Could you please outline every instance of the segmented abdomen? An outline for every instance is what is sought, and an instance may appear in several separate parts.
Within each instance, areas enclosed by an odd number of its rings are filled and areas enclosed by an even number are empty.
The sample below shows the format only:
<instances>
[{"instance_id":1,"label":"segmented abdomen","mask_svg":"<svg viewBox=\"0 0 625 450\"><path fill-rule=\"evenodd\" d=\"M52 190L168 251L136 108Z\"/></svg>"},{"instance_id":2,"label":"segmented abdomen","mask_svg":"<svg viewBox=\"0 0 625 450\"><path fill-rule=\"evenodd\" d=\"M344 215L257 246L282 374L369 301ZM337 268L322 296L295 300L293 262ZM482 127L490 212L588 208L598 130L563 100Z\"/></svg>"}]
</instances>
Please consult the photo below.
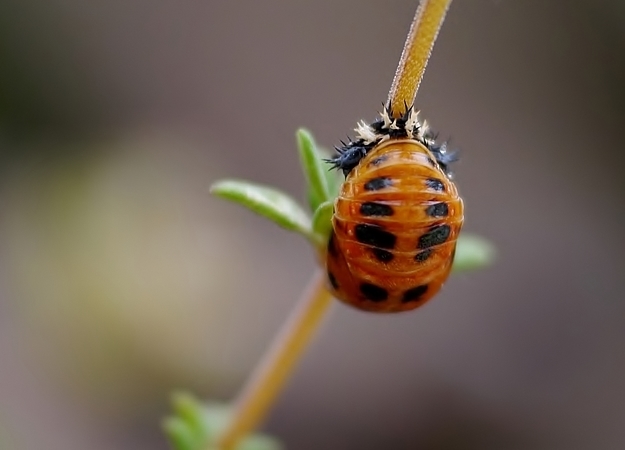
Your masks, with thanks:
<instances>
[{"instance_id":1,"label":"segmented abdomen","mask_svg":"<svg viewBox=\"0 0 625 450\"><path fill-rule=\"evenodd\" d=\"M414 139L386 140L371 151L348 176L335 203L333 222L333 233L328 246L327 264L328 276L336 297L358 308L372 311L389 312L409 310L420 306L437 293L448 276L453 260L457 237L463 222L463 205L455 187L435 161L428 149Z\"/></svg>"}]
</instances>

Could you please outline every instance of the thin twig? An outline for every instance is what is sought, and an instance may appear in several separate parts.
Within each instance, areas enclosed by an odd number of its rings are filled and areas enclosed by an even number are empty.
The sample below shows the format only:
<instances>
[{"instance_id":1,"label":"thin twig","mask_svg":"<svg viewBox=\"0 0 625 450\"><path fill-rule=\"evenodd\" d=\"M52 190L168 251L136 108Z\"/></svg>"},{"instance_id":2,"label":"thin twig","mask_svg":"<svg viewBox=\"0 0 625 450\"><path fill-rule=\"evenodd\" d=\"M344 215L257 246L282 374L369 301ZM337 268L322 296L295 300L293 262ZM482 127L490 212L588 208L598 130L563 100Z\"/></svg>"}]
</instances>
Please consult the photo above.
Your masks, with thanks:
<instances>
[{"instance_id":1,"label":"thin twig","mask_svg":"<svg viewBox=\"0 0 625 450\"><path fill-rule=\"evenodd\" d=\"M434 44L450 4L452 0L421 0L412 23L395 75L390 91L387 104L392 107L392 114L394 118L400 118L405 112L405 105L409 107L413 104Z\"/></svg>"},{"instance_id":2,"label":"thin twig","mask_svg":"<svg viewBox=\"0 0 625 450\"><path fill-rule=\"evenodd\" d=\"M266 415L310 341L332 302L332 298L325 286L325 278L319 273L312 279L311 284L300 302L277 336L267 352L263 357L260 364L255 370L236 401L234 416L228 428L222 436L218 448L222 450L232 450L238 441L256 428Z\"/></svg>"}]
</instances>

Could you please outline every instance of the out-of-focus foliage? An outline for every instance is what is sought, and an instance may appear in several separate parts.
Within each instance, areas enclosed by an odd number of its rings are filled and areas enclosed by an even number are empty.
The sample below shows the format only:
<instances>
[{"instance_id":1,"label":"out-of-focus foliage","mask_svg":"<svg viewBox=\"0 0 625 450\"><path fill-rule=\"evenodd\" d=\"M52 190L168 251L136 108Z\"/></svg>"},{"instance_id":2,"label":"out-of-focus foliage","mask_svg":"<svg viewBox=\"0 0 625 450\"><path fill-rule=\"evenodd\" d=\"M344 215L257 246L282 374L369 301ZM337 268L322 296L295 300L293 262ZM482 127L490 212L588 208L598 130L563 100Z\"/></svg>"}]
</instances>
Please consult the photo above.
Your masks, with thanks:
<instances>
[{"instance_id":1,"label":"out-of-focus foliage","mask_svg":"<svg viewBox=\"0 0 625 450\"><path fill-rule=\"evenodd\" d=\"M163 427L172 447L176 450L219 450L213 445L227 425L232 413L231 408L227 405L216 403L202 404L189 394L179 392L173 394L172 401L174 414L164 420ZM234 450L282 450L283 446L275 438L262 434L254 434L247 437L237 444Z\"/></svg>"},{"instance_id":2,"label":"out-of-focus foliage","mask_svg":"<svg viewBox=\"0 0 625 450\"><path fill-rule=\"evenodd\" d=\"M177 146L189 153L195 151L194 143L154 132L83 145L83 155L56 159L45 164L25 162L4 177L1 195L3 210L0 220L3 242L2 261L9 273L6 286L17 300L12 305L13 323L27 331L19 341L38 373L45 373L87 407L121 422L149 412L172 385L203 386L209 391L216 385L223 389L237 382L247 368L247 354L237 349L237 341L220 342L216 337L229 331L237 302L225 301L238 284L238 276L227 268L236 265L241 271L253 271L249 247L240 239L238 229L202 206L206 200L205 176L212 167L193 167L163 150ZM228 364L223 364L224 347L229 349ZM244 290L235 295L245 298Z\"/></svg>"},{"instance_id":3,"label":"out-of-focus foliage","mask_svg":"<svg viewBox=\"0 0 625 450\"><path fill-rule=\"evenodd\" d=\"M490 265L493 261L496 255L496 251L494 245L487 240L479 236L473 234L463 233L458 240L453 266L453 272L460 272L478 269Z\"/></svg>"}]
</instances>

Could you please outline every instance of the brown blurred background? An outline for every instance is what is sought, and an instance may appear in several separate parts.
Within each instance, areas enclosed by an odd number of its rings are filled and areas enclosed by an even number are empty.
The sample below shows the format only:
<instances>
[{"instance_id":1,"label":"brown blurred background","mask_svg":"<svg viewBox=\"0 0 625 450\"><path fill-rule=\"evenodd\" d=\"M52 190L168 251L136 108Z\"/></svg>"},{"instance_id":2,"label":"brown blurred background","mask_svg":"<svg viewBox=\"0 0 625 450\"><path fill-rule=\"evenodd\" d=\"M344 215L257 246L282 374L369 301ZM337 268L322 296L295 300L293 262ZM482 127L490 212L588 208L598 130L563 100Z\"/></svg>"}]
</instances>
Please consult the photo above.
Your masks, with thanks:
<instances>
[{"instance_id":1,"label":"brown blurred background","mask_svg":"<svg viewBox=\"0 0 625 450\"><path fill-rule=\"evenodd\" d=\"M206 189L213 180L234 176L272 184L303 197L294 139L294 129L305 124L326 147L336 144L361 119L371 120L384 102L417 1L314 1L1 0L0 13L0 449L166 449L159 427L172 388L185 387L203 396L224 400L233 396L288 313L315 266L306 242L237 207L210 197ZM417 101L427 120L463 152L455 173L467 207L467 230L486 236L498 246L499 260L491 270L453 277L439 298L418 311L397 316L367 315L338 304L264 427L284 440L289 449L625 449L625 334L624 231L625 7L617 0L563 2L480 0L454 2L437 44Z\"/></svg>"}]
</instances>

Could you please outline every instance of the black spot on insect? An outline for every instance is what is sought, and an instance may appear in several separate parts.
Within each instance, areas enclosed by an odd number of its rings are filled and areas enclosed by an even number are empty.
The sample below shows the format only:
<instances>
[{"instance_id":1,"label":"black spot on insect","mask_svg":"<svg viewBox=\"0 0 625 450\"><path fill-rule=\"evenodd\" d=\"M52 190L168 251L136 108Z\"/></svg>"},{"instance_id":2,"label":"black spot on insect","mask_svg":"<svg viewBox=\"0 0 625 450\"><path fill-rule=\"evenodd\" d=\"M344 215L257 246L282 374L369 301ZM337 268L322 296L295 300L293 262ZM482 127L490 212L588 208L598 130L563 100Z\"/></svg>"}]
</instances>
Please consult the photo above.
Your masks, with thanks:
<instances>
[{"instance_id":1,"label":"black spot on insect","mask_svg":"<svg viewBox=\"0 0 625 450\"><path fill-rule=\"evenodd\" d=\"M371 165L369 166L377 166L379 165L388 159L388 155L382 155L371 160L369 164Z\"/></svg>"},{"instance_id":2,"label":"black spot on insect","mask_svg":"<svg viewBox=\"0 0 625 450\"><path fill-rule=\"evenodd\" d=\"M426 249L426 250L421 251L416 254L414 259L418 262L425 262L430 257L434 250L430 249Z\"/></svg>"},{"instance_id":3,"label":"black spot on insect","mask_svg":"<svg viewBox=\"0 0 625 450\"><path fill-rule=\"evenodd\" d=\"M428 162L430 166L435 167L437 166L437 162L436 164L435 160L428 156L427 159Z\"/></svg>"},{"instance_id":4,"label":"black spot on insect","mask_svg":"<svg viewBox=\"0 0 625 450\"><path fill-rule=\"evenodd\" d=\"M427 285L421 285L410 289L404 292L402 299L403 303L418 301L423 295L427 291L428 287Z\"/></svg>"},{"instance_id":5,"label":"black spot on insect","mask_svg":"<svg viewBox=\"0 0 625 450\"><path fill-rule=\"evenodd\" d=\"M438 218L443 217L447 217L449 213L449 209L447 203L443 202L439 202L441 203L436 203L431 205L427 207L426 212L428 216Z\"/></svg>"},{"instance_id":6,"label":"black spot on insect","mask_svg":"<svg viewBox=\"0 0 625 450\"><path fill-rule=\"evenodd\" d=\"M372 248L372 252L376 259L381 262L386 263L392 261L394 257L393 253L387 250L382 249L378 248Z\"/></svg>"},{"instance_id":7,"label":"black spot on insect","mask_svg":"<svg viewBox=\"0 0 625 450\"><path fill-rule=\"evenodd\" d=\"M379 177L371 179L364 184L364 189L368 191L375 191L380 190L393 185L392 179L387 177Z\"/></svg>"},{"instance_id":8,"label":"black spot on insect","mask_svg":"<svg viewBox=\"0 0 625 450\"><path fill-rule=\"evenodd\" d=\"M333 289L337 290L339 286L337 281L334 275L331 271L327 271L328 279Z\"/></svg>"},{"instance_id":9,"label":"black spot on insect","mask_svg":"<svg viewBox=\"0 0 625 450\"><path fill-rule=\"evenodd\" d=\"M441 180L434 178L430 178L425 180L425 182L426 186L439 192L444 192L445 188L444 184Z\"/></svg>"},{"instance_id":10,"label":"black spot on insect","mask_svg":"<svg viewBox=\"0 0 625 450\"><path fill-rule=\"evenodd\" d=\"M332 231L332 232L329 239L327 249L328 253L333 257L339 256L338 255L338 250L336 246L336 240L334 231Z\"/></svg>"},{"instance_id":11,"label":"black spot on insect","mask_svg":"<svg viewBox=\"0 0 625 450\"><path fill-rule=\"evenodd\" d=\"M388 292L384 288L368 283L362 283L360 286L360 292L369 300L375 302L380 302L385 301L388 297Z\"/></svg>"},{"instance_id":12,"label":"black spot on insect","mask_svg":"<svg viewBox=\"0 0 625 450\"><path fill-rule=\"evenodd\" d=\"M360 205L360 213L364 216L392 216L394 212L392 207L388 205L382 203L372 202L367 202Z\"/></svg>"},{"instance_id":13,"label":"black spot on insect","mask_svg":"<svg viewBox=\"0 0 625 450\"><path fill-rule=\"evenodd\" d=\"M451 229L450 226L445 224L446 225L438 225L431 227L429 231L420 237L418 243L418 249L427 249L434 246L444 243L449 237L451 233Z\"/></svg>"},{"instance_id":14,"label":"black spot on insect","mask_svg":"<svg viewBox=\"0 0 625 450\"><path fill-rule=\"evenodd\" d=\"M393 249L397 239L395 235L385 230L382 226L371 224L357 224L355 227L355 235L357 240L362 243L385 249Z\"/></svg>"}]
</instances>

